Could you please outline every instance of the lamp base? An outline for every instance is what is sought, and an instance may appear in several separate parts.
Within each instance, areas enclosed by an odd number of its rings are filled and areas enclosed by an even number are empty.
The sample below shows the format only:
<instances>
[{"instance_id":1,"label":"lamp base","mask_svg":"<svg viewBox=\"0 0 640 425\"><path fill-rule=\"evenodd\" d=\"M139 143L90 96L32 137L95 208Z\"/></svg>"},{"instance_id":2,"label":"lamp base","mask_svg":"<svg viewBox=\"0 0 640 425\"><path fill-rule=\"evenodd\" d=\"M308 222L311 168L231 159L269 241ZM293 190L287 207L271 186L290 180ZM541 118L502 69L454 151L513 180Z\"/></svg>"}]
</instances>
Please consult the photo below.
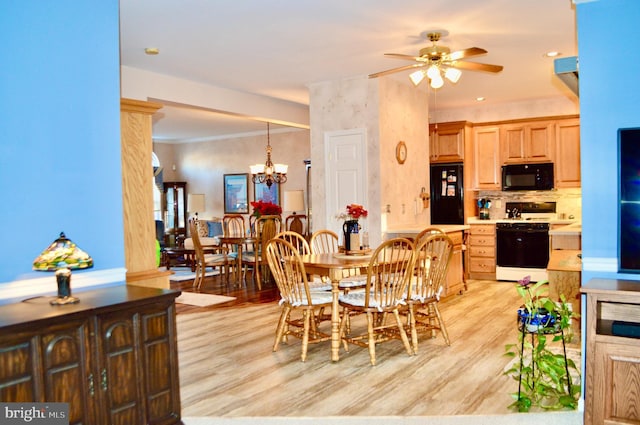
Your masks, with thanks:
<instances>
[{"instance_id":1,"label":"lamp base","mask_svg":"<svg viewBox=\"0 0 640 425\"><path fill-rule=\"evenodd\" d=\"M50 301L51 306L52 305L59 305L74 304L80 302L79 298L77 298L72 296L68 296L66 297L58 297Z\"/></svg>"}]
</instances>

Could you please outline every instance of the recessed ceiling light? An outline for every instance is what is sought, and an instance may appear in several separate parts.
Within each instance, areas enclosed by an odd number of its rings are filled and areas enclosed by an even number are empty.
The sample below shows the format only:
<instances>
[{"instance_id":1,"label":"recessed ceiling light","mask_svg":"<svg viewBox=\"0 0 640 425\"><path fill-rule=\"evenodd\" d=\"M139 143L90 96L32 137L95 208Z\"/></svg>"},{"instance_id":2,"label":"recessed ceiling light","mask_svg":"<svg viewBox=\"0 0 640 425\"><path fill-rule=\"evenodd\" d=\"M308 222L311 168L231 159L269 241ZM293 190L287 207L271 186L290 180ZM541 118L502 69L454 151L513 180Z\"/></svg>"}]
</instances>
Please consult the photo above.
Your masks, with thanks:
<instances>
[{"instance_id":1,"label":"recessed ceiling light","mask_svg":"<svg viewBox=\"0 0 640 425\"><path fill-rule=\"evenodd\" d=\"M550 51L546 53L543 55L546 57L556 57L561 55L561 53L557 51Z\"/></svg>"},{"instance_id":2,"label":"recessed ceiling light","mask_svg":"<svg viewBox=\"0 0 640 425\"><path fill-rule=\"evenodd\" d=\"M476 101L480 102L485 101L486 98L481 96L479 97L478 98L477 96Z\"/></svg>"},{"instance_id":3,"label":"recessed ceiling light","mask_svg":"<svg viewBox=\"0 0 640 425\"><path fill-rule=\"evenodd\" d=\"M155 55L159 54L159 49L157 48L148 47L150 48L145 48L145 53L148 55Z\"/></svg>"}]
</instances>

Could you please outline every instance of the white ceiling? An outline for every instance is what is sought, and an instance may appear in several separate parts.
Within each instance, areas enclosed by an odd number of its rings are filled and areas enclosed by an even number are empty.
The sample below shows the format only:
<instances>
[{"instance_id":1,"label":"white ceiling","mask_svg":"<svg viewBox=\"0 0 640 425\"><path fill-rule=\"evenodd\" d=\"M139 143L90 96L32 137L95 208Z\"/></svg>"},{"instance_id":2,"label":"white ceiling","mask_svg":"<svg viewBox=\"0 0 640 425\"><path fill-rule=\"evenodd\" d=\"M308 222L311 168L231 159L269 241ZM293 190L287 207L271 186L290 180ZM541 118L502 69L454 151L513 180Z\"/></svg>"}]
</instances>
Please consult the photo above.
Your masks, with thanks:
<instances>
[{"instance_id":1,"label":"white ceiling","mask_svg":"<svg viewBox=\"0 0 640 425\"><path fill-rule=\"evenodd\" d=\"M475 105L477 96L486 96L485 104L573 95L553 73L553 60L543 56L546 51L557 50L564 56L577 56L575 12L572 0L315 0L121 0L121 64L127 66L248 93L309 105L308 87L311 83L357 77L409 64L405 61L384 57L384 52L417 55L421 48L431 43L420 35L429 29L444 29L450 33L439 42L453 51L470 47L483 47L489 53L471 60L505 66L500 74L466 71L456 85L447 82L437 93L437 109L449 109ZM155 140L197 140L265 131L265 123L179 106L166 106L161 111L163 118L154 122L153 135ZM145 47L157 47L161 54L152 57L144 53ZM382 78L408 78L409 71Z\"/></svg>"}]
</instances>

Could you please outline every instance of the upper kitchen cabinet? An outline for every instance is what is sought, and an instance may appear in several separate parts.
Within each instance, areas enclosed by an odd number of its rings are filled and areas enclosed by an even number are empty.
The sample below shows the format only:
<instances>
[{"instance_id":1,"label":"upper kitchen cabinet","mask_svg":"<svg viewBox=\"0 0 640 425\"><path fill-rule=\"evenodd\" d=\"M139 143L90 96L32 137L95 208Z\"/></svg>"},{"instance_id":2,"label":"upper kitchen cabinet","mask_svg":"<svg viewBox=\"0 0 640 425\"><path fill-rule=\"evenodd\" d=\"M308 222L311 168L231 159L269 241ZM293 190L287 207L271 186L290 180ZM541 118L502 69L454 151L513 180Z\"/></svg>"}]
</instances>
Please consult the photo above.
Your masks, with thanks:
<instances>
[{"instance_id":1,"label":"upper kitchen cabinet","mask_svg":"<svg viewBox=\"0 0 640 425\"><path fill-rule=\"evenodd\" d=\"M504 163L549 162L553 161L553 152L555 143L555 121L538 121L522 123L501 125L501 140Z\"/></svg>"},{"instance_id":2,"label":"upper kitchen cabinet","mask_svg":"<svg viewBox=\"0 0 640 425\"><path fill-rule=\"evenodd\" d=\"M429 126L430 134L430 163L441 163L460 162L464 161L465 141L468 143L471 136L471 124L465 121L460 121L437 124L432 124Z\"/></svg>"},{"instance_id":3,"label":"upper kitchen cabinet","mask_svg":"<svg viewBox=\"0 0 640 425\"><path fill-rule=\"evenodd\" d=\"M581 187L580 150L580 126L579 119L573 119L559 120L556 124L556 152L555 171L556 187L560 188Z\"/></svg>"},{"instance_id":4,"label":"upper kitchen cabinet","mask_svg":"<svg viewBox=\"0 0 640 425\"><path fill-rule=\"evenodd\" d=\"M500 172L501 168L500 151L500 128L497 126L479 126L473 128L474 155L475 159L474 168L474 185L476 189L495 190L500 190L501 186L501 176Z\"/></svg>"}]
</instances>

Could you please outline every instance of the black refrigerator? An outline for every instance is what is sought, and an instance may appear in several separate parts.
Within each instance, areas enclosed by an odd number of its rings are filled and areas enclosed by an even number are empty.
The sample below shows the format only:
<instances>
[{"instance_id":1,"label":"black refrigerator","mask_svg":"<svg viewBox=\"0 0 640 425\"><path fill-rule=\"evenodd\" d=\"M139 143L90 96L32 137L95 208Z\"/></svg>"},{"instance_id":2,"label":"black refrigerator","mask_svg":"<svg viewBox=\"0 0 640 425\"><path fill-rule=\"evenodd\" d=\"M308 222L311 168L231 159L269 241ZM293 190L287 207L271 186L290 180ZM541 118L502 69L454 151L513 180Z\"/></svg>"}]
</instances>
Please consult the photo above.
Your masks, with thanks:
<instances>
[{"instance_id":1,"label":"black refrigerator","mask_svg":"<svg viewBox=\"0 0 640 425\"><path fill-rule=\"evenodd\" d=\"M430 194L431 198L431 224L464 224L463 163L453 163L451 164L439 164L431 166L430 180L431 188Z\"/></svg>"}]
</instances>

